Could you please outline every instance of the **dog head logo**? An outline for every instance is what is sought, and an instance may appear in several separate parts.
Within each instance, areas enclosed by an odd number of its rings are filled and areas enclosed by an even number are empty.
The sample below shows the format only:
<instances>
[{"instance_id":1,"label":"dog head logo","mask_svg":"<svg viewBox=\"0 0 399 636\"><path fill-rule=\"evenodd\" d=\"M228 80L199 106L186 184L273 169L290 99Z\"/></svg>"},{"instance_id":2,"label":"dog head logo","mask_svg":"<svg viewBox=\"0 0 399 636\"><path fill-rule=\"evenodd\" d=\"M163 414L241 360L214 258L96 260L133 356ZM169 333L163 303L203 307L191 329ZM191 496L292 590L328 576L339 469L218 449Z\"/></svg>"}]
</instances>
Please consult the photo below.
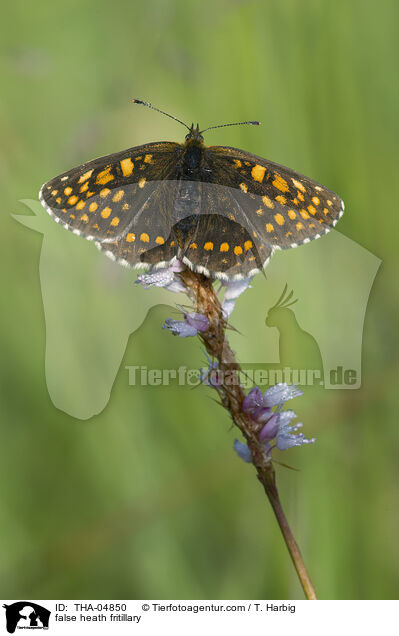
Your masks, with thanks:
<instances>
[{"instance_id":1,"label":"dog head logo","mask_svg":"<svg viewBox=\"0 0 399 636\"><path fill-rule=\"evenodd\" d=\"M50 616L51 612L45 608L31 601L20 601L9 605L5 604L2 606L5 608L6 616L6 626L9 633L13 634L17 628L28 629L48 629Z\"/></svg>"}]
</instances>

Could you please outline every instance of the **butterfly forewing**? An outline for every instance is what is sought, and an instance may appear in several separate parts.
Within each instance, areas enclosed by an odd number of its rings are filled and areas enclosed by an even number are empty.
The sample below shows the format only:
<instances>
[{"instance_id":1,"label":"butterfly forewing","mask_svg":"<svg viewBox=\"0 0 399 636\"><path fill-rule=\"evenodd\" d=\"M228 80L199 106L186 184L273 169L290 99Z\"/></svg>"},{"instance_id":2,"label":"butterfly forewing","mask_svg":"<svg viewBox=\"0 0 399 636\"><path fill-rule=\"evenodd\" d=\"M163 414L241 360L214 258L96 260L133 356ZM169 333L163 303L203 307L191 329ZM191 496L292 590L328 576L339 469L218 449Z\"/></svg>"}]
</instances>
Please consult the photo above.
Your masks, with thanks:
<instances>
[{"instance_id":1,"label":"butterfly forewing","mask_svg":"<svg viewBox=\"0 0 399 636\"><path fill-rule=\"evenodd\" d=\"M43 204L54 218L69 229L88 238L100 241L109 241L127 233L134 218L140 214L154 194L154 188L150 185L155 182L159 184L162 180L175 177L174 172L181 153L181 145L169 142L144 145L94 160L51 180L42 187L40 197Z\"/></svg>"},{"instance_id":2,"label":"butterfly forewing","mask_svg":"<svg viewBox=\"0 0 399 636\"><path fill-rule=\"evenodd\" d=\"M326 233L337 223L344 210L343 202L335 193L316 182L294 171L246 152L233 148L213 145L209 150L213 169L210 174L217 184L224 178L226 185L234 186L237 191L234 195L239 206L248 220L267 244L278 249L285 249L305 243Z\"/></svg>"}]
</instances>

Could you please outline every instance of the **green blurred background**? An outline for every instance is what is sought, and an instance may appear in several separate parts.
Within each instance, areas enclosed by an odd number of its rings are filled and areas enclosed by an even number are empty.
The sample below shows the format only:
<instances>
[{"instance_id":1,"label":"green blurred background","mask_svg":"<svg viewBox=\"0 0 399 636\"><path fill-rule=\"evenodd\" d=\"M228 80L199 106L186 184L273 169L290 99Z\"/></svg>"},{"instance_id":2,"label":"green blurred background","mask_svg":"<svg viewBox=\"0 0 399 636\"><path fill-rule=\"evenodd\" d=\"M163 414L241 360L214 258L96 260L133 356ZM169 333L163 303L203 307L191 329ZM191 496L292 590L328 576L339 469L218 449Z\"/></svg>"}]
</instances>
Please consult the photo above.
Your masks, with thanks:
<instances>
[{"instance_id":1,"label":"green blurred background","mask_svg":"<svg viewBox=\"0 0 399 636\"><path fill-rule=\"evenodd\" d=\"M130 104L131 97L141 97L189 122L198 120L202 126L258 117L264 125L259 129L243 127L214 131L207 141L241 147L299 170L338 191L345 201L347 211L338 229L384 260L372 290L365 323L362 389L355 391L308 391L296 407L306 425L306 432L319 438L315 447L288 451L283 460L302 470L298 473L277 467L281 498L321 599L396 599L399 581L398 504L398 409L397 304L397 205L399 102L399 5L395 0L334 2L315 0L169 2L165 0L96 2L14 1L3 7L1 24L0 171L2 216L7 232L1 232L3 309L1 313L2 363L0 494L0 595L4 598L163 598L271 598L303 598L275 521L251 469L230 450L234 436L227 416L210 399L210 389L128 387L125 366L139 355L141 363L160 368L191 361L199 345L167 337L158 327L171 310L163 305L152 309L144 326L131 337L106 409L99 415L83 422L56 409L48 396L44 372L45 330L39 274L41 237L12 220L10 213L27 214L19 199L35 198L44 180L96 156L158 139L182 140L184 131L177 123Z\"/></svg>"}]
</instances>

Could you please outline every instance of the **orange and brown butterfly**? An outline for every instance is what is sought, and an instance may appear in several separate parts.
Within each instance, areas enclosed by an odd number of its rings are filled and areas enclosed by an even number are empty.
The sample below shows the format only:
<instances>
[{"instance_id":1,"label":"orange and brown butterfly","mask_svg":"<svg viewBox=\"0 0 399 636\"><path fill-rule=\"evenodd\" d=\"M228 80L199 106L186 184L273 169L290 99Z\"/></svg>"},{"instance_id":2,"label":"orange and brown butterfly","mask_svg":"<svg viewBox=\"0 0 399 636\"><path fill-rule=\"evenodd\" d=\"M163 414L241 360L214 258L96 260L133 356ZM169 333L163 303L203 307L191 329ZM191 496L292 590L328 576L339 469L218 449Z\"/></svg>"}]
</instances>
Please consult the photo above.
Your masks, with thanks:
<instances>
[{"instance_id":1,"label":"orange and brown butterfly","mask_svg":"<svg viewBox=\"0 0 399 636\"><path fill-rule=\"evenodd\" d=\"M178 121L188 128L184 143L166 142L149 143L93 160L52 179L43 185L39 196L44 207L56 221L76 234L92 241L111 258L126 266L148 268L162 267L178 258L195 271L215 278L236 279L251 276L267 264L274 250L295 247L320 237L336 225L344 210L344 204L337 194L309 178L287 168L239 149L225 146L206 146L198 125L189 127L181 121L141 100L132 100L156 110ZM256 125L260 122L239 122Z\"/></svg>"}]
</instances>

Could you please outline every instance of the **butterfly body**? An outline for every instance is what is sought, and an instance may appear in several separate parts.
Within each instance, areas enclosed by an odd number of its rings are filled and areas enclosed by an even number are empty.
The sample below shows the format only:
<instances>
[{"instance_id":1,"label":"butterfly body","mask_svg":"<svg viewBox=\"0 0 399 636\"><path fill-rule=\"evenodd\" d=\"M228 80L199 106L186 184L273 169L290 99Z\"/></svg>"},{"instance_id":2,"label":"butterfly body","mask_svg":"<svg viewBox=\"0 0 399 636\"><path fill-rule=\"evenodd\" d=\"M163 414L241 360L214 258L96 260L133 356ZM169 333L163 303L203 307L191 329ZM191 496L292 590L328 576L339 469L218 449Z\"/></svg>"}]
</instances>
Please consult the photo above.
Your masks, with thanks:
<instances>
[{"instance_id":1,"label":"butterfly body","mask_svg":"<svg viewBox=\"0 0 399 636\"><path fill-rule=\"evenodd\" d=\"M88 162L45 183L40 192L40 201L56 221L75 233L91 240L112 259L131 267L162 267L177 257L195 271L217 278L236 279L252 275L266 264L275 249L287 249L320 237L335 225L343 212L343 202L333 191L289 169L239 149L223 146L206 146L198 126L192 125L183 143L155 142L136 147Z\"/></svg>"}]
</instances>

